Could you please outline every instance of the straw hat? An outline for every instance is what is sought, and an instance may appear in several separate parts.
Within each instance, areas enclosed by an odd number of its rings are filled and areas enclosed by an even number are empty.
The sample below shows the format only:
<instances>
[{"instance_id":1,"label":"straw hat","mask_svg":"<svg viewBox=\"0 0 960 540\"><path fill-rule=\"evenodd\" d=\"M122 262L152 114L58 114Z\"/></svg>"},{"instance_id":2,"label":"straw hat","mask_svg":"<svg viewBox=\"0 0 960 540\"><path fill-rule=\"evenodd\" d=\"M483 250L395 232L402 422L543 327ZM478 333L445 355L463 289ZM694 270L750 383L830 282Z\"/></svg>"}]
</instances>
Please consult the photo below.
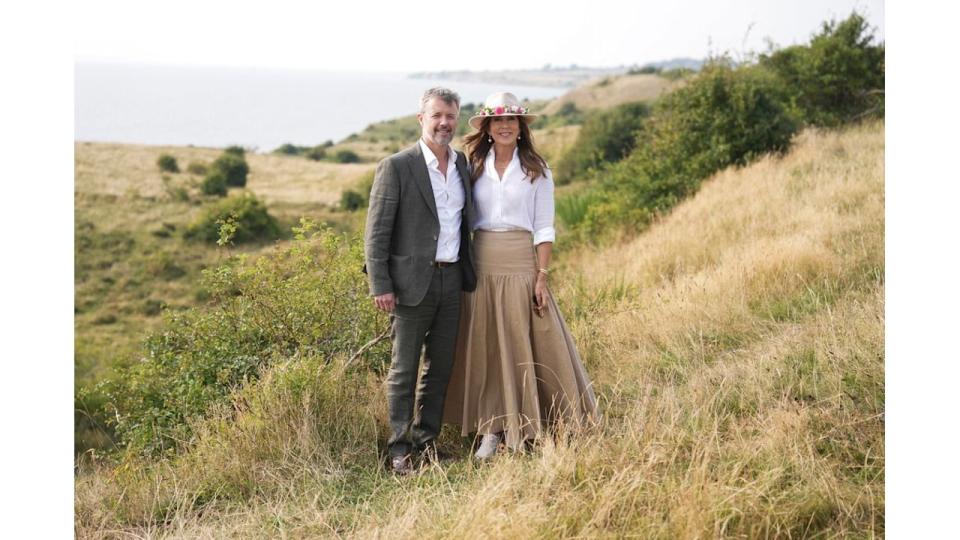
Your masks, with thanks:
<instances>
[{"instance_id":1,"label":"straw hat","mask_svg":"<svg viewBox=\"0 0 960 540\"><path fill-rule=\"evenodd\" d=\"M507 92L498 92L487 97L484 103L477 111L474 116L470 118L469 125L475 129L480 129L483 119L487 117L504 116L521 116L533 119L539 115L531 114L528 108L522 107L519 100L514 94Z\"/></svg>"}]
</instances>

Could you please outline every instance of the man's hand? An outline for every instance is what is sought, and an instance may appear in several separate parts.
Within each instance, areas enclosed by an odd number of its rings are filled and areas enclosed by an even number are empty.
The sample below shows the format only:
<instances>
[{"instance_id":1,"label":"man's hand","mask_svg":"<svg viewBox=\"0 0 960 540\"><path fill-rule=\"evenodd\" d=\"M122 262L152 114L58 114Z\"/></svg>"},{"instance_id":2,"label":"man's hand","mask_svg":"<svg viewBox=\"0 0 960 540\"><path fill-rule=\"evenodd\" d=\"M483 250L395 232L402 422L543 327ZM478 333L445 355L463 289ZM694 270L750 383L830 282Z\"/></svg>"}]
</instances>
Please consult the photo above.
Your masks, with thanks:
<instances>
[{"instance_id":1,"label":"man's hand","mask_svg":"<svg viewBox=\"0 0 960 540\"><path fill-rule=\"evenodd\" d=\"M393 292L389 292L382 295L374 296L374 302L377 308L383 311L388 313L393 311L395 307L395 296Z\"/></svg>"}]
</instances>

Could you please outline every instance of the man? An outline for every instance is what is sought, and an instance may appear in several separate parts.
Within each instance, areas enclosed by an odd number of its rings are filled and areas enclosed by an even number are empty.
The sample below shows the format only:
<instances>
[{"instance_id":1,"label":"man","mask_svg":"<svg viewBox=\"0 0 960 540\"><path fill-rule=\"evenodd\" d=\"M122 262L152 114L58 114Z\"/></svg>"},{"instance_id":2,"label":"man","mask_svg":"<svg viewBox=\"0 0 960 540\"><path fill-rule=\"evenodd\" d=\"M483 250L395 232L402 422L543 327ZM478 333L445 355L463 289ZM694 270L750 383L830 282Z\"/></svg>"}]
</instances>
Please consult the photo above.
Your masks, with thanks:
<instances>
[{"instance_id":1,"label":"man","mask_svg":"<svg viewBox=\"0 0 960 540\"><path fill-rule=\"evenodd\" d=\"M412 472L412 452L435 452L435 439L440 432L443 404L452 367L458 323L461 290L473 291L476 286L469 226L475 218L465 156L449 146L455 134L459 116L459 95L445 88L431 88L422 95L418 117L422 132L420 140L412 147L384 159L378 166L371 192L365 232L365 256L370 290L377 308L392 314L393 336L392 358L386 385L391 432L388 442L391 466L399 475ZM421 349L425 345L423 373L418 385Z\"/></svg>"}]
</instances>

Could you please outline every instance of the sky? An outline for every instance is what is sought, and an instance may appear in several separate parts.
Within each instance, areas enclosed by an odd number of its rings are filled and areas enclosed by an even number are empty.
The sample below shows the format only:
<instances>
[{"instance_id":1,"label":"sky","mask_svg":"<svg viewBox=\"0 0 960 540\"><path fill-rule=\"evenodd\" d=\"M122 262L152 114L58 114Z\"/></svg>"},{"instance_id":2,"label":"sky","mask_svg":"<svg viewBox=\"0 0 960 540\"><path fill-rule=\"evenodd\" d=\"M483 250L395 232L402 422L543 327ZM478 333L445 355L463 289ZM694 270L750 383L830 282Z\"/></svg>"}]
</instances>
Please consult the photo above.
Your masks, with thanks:
<instances>
[{"instance_id":1,"label":"sky","mask_svg":"<svg viewBox=\"0 0 960 540\"><path fill-rule=\"evenodd\" d=\"M663 0L656 2L595 0L588 2L531 1L502 3L452 2L375 2L367 0L311 1L274 0L268 1L171 0L146 3L127 0L85 1L73 16L75 59L172 64L361 71L418 71L540 68L545 65L602 67L638 64L681 57L701 58L726 51L735 56L766 49L768 39L781 46L807 42L824 20L845 18L855 9L866 16L879 39L884 39L884 1L878 0Z\"/></svg>"}]
</instances>

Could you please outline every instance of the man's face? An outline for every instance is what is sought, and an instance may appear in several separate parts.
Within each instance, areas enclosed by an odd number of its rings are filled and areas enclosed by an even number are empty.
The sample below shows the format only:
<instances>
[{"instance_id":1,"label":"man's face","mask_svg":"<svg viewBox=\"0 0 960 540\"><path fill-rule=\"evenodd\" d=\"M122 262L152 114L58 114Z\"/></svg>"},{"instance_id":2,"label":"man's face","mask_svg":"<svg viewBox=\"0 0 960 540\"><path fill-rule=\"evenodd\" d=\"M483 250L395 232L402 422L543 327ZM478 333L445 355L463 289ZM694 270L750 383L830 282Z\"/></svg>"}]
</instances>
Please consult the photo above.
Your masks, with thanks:
<instances>
[{"instance_id":1,"label":"man's face","mask_svg":"<svg viewBox=\"0 0 960 540\"><path fill-rule=\"evenodd\" d=\"M446 102L440 98L434 97L429 100L423 113L418 113L418 120L422 128L422 135L425 140L441 146L449 145L456 131L459 115L459 109L455 104Z\"/></svg>"}]
</instances>

